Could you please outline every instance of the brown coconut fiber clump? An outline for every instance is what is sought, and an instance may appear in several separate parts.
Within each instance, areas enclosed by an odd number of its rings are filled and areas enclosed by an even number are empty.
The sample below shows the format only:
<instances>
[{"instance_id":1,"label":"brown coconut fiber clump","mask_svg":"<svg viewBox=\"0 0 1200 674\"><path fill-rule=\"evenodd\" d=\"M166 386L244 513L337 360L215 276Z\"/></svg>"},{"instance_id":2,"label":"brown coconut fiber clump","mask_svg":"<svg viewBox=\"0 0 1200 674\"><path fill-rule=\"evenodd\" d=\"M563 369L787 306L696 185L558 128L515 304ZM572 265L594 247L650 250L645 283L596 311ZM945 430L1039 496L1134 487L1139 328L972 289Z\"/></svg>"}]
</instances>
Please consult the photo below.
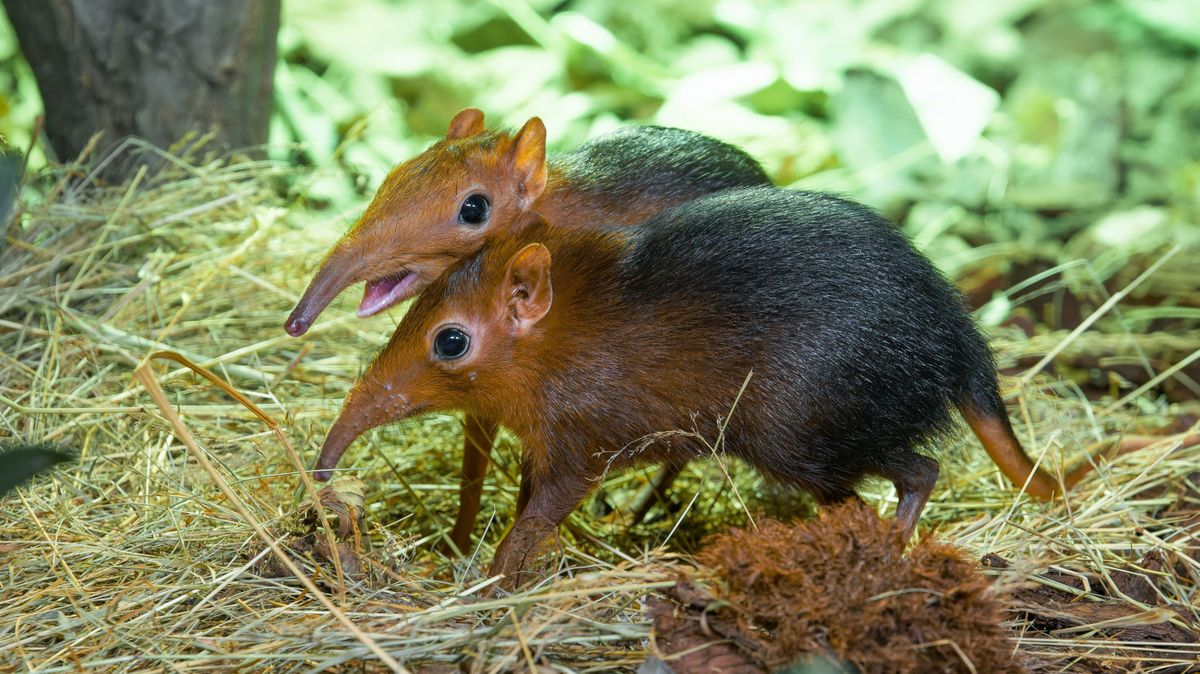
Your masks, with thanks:
<instances>
[{"instance_id":1,"label":"brown coconut fiber clump","mask_svg":"<svg viewBox=\"0 0 1200 674\"><path fill-rule=\"evenodd\" d=\"M892 520L885 521L865 505L857 502L823 510L818 519L788 525L775 521L760 522L757 531L738 529L717 536L698 556L699 561L716 570L724 586L721 598L731 603L743 632L761 643L754 657L771 669L812 656L829 656L854 665L863 673L952 672L1002 673L1026 671L1014 655L1014 644L1001 624L1003 607L976 566L954 548L925 537L905 555Z\"/></svg>"}]
</instances>

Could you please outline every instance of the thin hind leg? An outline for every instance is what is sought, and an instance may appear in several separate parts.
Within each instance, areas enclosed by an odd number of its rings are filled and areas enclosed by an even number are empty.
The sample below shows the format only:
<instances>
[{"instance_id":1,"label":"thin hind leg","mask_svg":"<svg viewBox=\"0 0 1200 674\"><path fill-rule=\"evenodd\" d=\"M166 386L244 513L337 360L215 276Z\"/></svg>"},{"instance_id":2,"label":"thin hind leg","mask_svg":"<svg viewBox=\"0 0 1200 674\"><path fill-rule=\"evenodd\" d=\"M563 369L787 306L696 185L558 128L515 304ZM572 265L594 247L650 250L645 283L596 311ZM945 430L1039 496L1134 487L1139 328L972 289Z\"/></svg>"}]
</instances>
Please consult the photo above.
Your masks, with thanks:
<instances>
[{"instance_id":1,"label":"thin hind leg","mask_svg":"<svg viewBox=\"0 0 1200 674\"><path fill-rule=\"evenodd\" d=\"M655 504L662 503L665 507L670 507L670 499L665 495L683 468L683 464L669 463L663 467L637 495L631 508L632 514L627 523L627 527L632 527L642 522Z\"/></svg>"},{"instance_id":2,"label":"thin hind leg","mask_svg":"<svg viewBox=\"0 0 1200 674\"><path fill-rule=\"evenodd\" d=\"M878 471L881 475L893 482L897 490L899 501L895 518L903 531L904 541L908 541L915 531L916 525L925 505L930 497L939 473L939 466L933 459L911 452L906 452L891 463Z\"/></svg>"}]
</instances>

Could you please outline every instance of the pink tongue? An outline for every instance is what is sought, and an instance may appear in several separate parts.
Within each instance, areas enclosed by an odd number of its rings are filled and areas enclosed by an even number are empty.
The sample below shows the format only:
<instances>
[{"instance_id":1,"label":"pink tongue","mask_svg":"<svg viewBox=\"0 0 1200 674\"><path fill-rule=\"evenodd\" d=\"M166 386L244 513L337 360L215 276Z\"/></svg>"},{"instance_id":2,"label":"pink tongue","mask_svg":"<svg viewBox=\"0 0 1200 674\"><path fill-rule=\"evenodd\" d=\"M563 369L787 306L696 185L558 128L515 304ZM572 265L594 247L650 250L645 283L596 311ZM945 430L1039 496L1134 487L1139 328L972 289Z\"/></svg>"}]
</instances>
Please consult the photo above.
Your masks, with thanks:
<instances>
[{"instance_id":1,"label":"pink tongue","mask_svg":"<svg viewBox=\"0 0 1200 674\"><path fill-rule=\"evenodd\" d=\"M364 290L364 294L357 312L358 317L365 317L373 315L393 305L406 298L416 279L414 275L405 272L400 274L382 279L368 282Z\"/></svg>"}]
</instances>

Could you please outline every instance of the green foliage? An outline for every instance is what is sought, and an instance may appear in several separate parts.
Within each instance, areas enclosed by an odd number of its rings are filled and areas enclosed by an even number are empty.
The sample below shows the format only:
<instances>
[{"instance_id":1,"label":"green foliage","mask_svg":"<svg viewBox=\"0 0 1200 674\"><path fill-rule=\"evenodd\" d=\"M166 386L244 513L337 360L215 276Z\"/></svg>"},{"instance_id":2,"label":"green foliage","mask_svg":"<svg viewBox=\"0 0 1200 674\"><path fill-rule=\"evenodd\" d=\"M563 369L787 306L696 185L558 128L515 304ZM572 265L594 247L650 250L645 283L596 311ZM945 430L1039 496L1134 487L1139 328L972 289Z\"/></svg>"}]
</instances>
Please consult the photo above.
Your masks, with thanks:
<instances>
[{"instance_id":1,"label":"green foliage","mask_svg":"<svg viewBox=\"0 0 1200 674\"><path fill-rule=\"evenodd\" d=\"M368 196L389 167L421 150L461 107L484 108L490 123L515 126L534 114L546 120L552 146L564 149L630 120L694 128L741 145L761 160L779 184L849 193L895 219L948 274L958 279L990 269L1001 278L979 284L1007 286L1021 281L1019 265L1063 268L1063 282L1076 290L1104 282L1131 259L1176 241L1191 246L1200 239L1200 70L1194 67L1200 33L1190 1L1061 3L1044 0L996 0L985 4L916 0L884 0L866 3L647 0L630 4L603 0L421 3L308 1L287 3L281 50L275 146L303 148L293 156L318 166L339 168L311 187L313 202L352 206ZM979 316L990 324L1000 323L1020 305L999 293ZM1096 262L1080 268L1068 264L1077 258Z\"/></svg>"},{"instance_id":2,"label":"green foliage","mask_svg":"<svg viewBox=\"0 0 1200 674\"><path fill-rule=\"evenodd\" d=\"M41 111L41 99L31 70L22 57L14 33L6 18L0 18L0 148L8 147L23 151L32 147L30 162L36 167L46 163L41 148L31 144L31 137L35 118Z\"/></svg>"},{"instance_id":3,"label":"green foliage","mask_svg":"<svg viewBox=\"0 0 1200 674\"><path fill-rule=\"evenodd\" d=\"M976 305L996 299L981 315L990 323L1004 321L1021 306L993 290L1021 282L1022 267L1066 267L1061 281L1075 292L1105 282L1131 260L1177 242L1194 249L1200 239L1200 75L1200 27L1192 0L1107 0L1089 3L1019 0L961 3L944 0L877 0L859 3L728 0L566 0L453 0L439 4L392 0L297 0L285 3L270 146L273 157L317 168L300 188L309 206L352 214L369 198L390 167L425 148L459 109L473 105L486 111L490 125L517 126L534 114L545 120L553 149L567 149L623 123L646 122L692 128L738 144L761 160L779 185L844 192L881 209L957 281L990 270L967 294ZM39 104L32 78L6 22L0 26L0 135L23 148ZM1080 258L1096 263L1078 269L1067 264ZM30 165L44 163L37 150Z\"/></svg>"}]
</instances>

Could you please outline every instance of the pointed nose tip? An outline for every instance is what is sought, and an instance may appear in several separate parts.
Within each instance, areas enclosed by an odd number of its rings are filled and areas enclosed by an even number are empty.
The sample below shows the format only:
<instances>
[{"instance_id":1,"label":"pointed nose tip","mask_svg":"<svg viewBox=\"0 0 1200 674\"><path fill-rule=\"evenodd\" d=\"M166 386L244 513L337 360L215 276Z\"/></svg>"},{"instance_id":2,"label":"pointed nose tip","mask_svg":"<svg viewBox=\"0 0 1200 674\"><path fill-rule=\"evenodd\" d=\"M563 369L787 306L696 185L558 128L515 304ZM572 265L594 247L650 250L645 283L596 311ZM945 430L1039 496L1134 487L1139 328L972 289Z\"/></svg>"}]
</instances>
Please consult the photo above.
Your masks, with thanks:
<instances>
[{"instance_id":1,"label":"pointed nose tip","mask_svg":"<svg viewBox=\"0 0 1200 674\"><path fill-rule=\"evenodd\" d=\"M307 332L310 326L310 322L299 316L290 316L283 327L290 336L297 337L301 336Z\"/></svg>"}]
</instances>

